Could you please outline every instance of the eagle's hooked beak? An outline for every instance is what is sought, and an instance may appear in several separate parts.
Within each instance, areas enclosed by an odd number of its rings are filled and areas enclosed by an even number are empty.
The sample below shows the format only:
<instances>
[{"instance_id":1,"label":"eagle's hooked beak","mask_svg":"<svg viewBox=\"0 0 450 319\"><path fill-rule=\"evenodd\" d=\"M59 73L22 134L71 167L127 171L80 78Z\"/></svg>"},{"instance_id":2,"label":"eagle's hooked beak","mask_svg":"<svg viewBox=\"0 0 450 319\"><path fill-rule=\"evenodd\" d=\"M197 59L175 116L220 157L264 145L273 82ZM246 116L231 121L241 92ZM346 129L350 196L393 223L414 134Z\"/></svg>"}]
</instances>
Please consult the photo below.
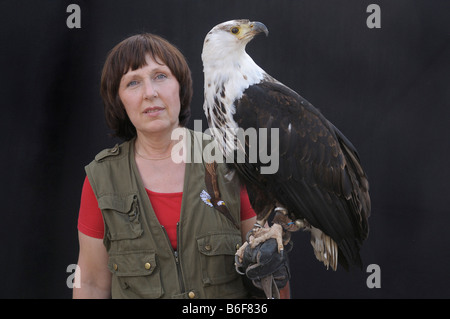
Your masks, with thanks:
<instances>
[{"instance_id":1,"label":"eagle's hooked beak","mask_svg":"<svg viewBox=\"0 0 450 319\"><path fill-rule=\"evenodd\" d=\"M268 29L263 23L259 22L255 21L257 22L251 22L250 25L250 29L253 36L258 34L264 32L267 37L269 32Z\"/></svg>"}]
</instances>

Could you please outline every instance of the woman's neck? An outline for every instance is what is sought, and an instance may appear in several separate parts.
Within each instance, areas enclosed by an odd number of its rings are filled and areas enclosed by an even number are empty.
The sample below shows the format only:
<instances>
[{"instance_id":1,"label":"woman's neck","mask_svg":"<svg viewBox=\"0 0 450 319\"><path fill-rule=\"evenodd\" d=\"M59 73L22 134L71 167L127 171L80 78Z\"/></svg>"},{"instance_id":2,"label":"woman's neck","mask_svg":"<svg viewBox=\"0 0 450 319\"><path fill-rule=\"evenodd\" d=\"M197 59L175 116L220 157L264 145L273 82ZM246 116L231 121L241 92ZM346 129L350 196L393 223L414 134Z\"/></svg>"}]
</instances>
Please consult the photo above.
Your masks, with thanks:
<instances>
[{"instance_id":1,"label":"woman's neck","mask_svg":"<svg viewBox=\"0 0 450 319\"><path fill-rule=\"evenodd\" d=\"M165 132L148 134L138 133L135 143L135 151L138 156L144 159L152 160L165 159L171 156L173 146L179 142L178 140L172 140L172 131L169 132Z\"/></svg>"}]
</instances>

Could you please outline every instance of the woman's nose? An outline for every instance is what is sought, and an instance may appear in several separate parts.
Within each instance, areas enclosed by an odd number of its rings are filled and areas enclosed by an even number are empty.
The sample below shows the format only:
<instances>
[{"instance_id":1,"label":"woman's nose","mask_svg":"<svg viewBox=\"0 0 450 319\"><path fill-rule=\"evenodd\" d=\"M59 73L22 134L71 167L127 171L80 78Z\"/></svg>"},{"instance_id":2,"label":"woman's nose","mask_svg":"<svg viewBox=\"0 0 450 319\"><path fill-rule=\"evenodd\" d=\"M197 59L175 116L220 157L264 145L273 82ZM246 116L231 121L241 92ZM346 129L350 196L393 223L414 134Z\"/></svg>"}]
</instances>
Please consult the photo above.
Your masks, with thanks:
<instances>
[{"instance_id":1,"label":"woman's nose","mask_svg":"<svg viewBox=\"0 0 450 319\"><path fill-rule=\"evenodd\" d=\"M145 99L149 99L156 98L158 95L155 87L151 81L145 81L145 86L144 97Z\"/></svg>"}]
</instances>

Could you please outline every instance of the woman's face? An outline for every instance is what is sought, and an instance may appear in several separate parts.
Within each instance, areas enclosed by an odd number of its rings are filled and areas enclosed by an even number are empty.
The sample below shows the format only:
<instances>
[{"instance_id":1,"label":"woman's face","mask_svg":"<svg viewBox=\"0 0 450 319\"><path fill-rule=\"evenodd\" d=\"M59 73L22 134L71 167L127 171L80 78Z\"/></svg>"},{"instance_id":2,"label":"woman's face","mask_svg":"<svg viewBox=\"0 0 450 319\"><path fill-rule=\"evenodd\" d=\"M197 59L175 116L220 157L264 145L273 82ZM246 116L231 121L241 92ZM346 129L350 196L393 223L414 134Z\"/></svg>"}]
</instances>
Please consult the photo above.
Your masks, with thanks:
<instances>
[{"instance_id":1,"label":"woman's face","mask_svg":"<svg viewBox=\"0 0 450 319\"><path fill-rule=\"evenodd\" d=\"M179 83L168 67L157 63L147 54L146 59L147 65L133 71L130 70L122 76L119 89L119 96L124 106L130 120L135 127L138 133L160 133L166 130L170 131L177 127L179 123L179 116L181 104L179 94L180 88Z\"/></svg>"}]
</instances>

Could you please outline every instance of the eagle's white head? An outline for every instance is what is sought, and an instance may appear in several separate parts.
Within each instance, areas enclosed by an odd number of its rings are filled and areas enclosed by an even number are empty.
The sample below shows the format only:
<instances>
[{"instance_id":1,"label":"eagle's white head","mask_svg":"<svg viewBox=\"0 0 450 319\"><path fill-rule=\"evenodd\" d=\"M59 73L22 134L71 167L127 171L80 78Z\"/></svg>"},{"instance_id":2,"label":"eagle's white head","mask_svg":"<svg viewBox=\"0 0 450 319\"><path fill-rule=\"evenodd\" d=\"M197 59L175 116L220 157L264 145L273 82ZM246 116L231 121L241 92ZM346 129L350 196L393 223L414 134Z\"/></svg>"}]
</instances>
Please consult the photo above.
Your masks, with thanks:
<instances>
[{"instance_id":1,"label":"eagle's white head","mask_svg":"<svg viewBox=\"0 0 450 319\"><path fill-rule=\"evenodd\" d=\"M209 32L205 38L202 55L203 62L207 64L211 62L224 59L229 60L240 56L245 53L245 47L254 37L256 35L263 32L268 36L268 30L266 26L259 22L251 22L248 20L232 20L217 25Z\"/></svg>"},{"instance_id":2,"label":"eagle's white head","mask_svg":"<svg viewBox=\"0 0 450 319\"><path fill-rule=\"evenodd\" d=\"M266 26L259 22L251 22L248 20L232 20L220 24L214 27L205 37L202 54L205 78L205 88L209 84L220 84L217 82L223 82L230 79L237 80L232 76L239 73L242 78L254 83L261 78L261 74L264 72L252 59L245 51L246 45L258 34L263 32L268 36L268 30ZM225 77L222 81L216 77ZM210 82L215 80L216 83Z\"/></svg>"},{"instance_id":3,"label":"eagle's white head","mask_svg":"<svg viewBox=\"0 0 450 319\"><path fill-rule=\"evenodd\" d=\"M234 101L242 97L243 92L251 85L261 82L264 79L269 77L263 69L259 67L245 51L246 46L257 34L262 33L268 34L268 29L262 22L252 22L248 20L232 20L220 24L214 27L205 37L202 54L204 77L204 91L205 95L204 108L210 127L223 131L228 128L238 128L232 116L235 112ZM233 149L230 144L230 140L225 141L225 135L212 131L219 141L221 140L230 146L229 149Z\"/></svg>"}]
</instances>

